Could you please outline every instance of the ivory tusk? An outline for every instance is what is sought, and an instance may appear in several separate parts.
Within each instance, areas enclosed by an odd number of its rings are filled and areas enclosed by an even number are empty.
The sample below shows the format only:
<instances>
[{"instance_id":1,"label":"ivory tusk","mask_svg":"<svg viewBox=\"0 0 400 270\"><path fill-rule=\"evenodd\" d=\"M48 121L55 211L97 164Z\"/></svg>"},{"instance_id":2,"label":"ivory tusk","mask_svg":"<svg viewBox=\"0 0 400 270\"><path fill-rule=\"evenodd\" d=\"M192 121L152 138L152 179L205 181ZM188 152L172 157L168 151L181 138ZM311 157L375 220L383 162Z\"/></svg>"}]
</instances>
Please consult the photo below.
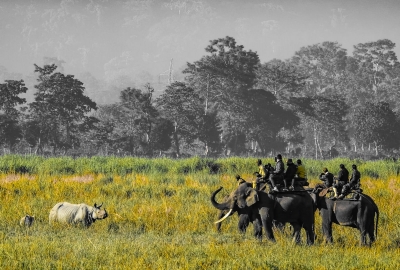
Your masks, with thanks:
<instances>
[{"instance_id":1,"label":"ivory tusk","mask_svg":"<svg viewBox=\"0 0 400 270\"><path fill-rule=\"evenodd\" d=\"M234 209L230 209L228 213L223 217L219 220L214 223L219 223L226 219L231 213L233 210Z\"/></svg>"}]
</instances>

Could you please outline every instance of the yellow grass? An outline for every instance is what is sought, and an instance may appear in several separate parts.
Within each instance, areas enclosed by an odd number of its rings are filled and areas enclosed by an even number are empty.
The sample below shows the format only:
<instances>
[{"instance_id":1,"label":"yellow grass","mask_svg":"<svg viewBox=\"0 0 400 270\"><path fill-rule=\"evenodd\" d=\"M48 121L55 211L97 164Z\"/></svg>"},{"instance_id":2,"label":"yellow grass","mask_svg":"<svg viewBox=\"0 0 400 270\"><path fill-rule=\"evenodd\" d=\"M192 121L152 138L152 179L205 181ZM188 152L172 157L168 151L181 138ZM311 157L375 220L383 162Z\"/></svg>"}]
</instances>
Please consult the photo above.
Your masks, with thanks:
<instances>
[{"instance_id":1,"label":"yellow grass","mask_svg":"<svg viewBox=\"0 0 400 270\"><path fill-rule=\"evenodd\" d=\"M380 210L378 240L371 248L359 246L359 232L355 229L334 225L334 245L327 245L322 240L320 215L316 213L316 232L318 236L315 246L308 247L303 243L297 246L293 244L289 235L275 232L277 243L273 244L264 239L260 242L252 238L252 224L245 235L237 233L237 217L233 216L224 222L221 233L217 233L214 227L217 211L210 203L210 194L220 186L225 187L217 197L219 201L237 186L233 175L211 175L204 173L185 174L147 175L141 174L110 175L97 174L54 176L40 175L0 174L0 269L398 269L400 265L400 177L392 176L382 179L362 177L362 187L376 202ZM48 213L56 203L62 201L91 204L103 202L110 215L107 219L95 222L88 230L78 227L48 226ZM36 221L30 229L19 227L19 219L26 214L35 215ZM253 175L242 171L242 177L250 181ZM311 179L311 187L320 181Z\"/></svg>"}]
</instances>

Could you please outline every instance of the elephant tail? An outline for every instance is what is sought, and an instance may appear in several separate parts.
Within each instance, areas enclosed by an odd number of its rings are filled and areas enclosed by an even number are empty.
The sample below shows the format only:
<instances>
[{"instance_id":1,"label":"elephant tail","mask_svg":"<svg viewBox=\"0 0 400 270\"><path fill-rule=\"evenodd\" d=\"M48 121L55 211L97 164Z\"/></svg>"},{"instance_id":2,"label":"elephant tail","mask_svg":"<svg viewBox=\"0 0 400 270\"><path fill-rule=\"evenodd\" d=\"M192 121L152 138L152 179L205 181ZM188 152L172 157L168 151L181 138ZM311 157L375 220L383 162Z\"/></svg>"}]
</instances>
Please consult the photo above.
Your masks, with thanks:
<instances>
[{"instance_id":1,"label":"elephant tail","mask_svg":"<svg viewBox=\"0 0 400 270\"><path fill-rule=\"evenodd\" d=\"M379 210L376 204L374 204L375 206L376 217L375 232L375 237L377 240L378 234L378 226L379 214Z\"/></svg>"}]
</instances>

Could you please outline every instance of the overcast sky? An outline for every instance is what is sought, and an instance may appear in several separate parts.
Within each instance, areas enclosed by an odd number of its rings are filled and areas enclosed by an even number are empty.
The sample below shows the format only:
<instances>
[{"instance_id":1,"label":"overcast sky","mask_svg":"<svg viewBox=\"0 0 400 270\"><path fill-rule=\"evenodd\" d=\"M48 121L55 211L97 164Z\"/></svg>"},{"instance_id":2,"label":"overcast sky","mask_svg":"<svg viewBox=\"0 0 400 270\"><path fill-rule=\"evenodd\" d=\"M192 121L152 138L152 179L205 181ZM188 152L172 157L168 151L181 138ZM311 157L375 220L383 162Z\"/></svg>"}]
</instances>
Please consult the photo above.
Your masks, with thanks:
<instances>
[{"instance_id":1,"label":"overcast sky","mask_svg":"<svg viewBox=\"0 0 400 270\"><path fill-rule=\"evenodd\" d=\"M175 70L181 69L187 61L191 62L200 59L209 40L224 37L228 35L234 37L238 44L244 45L247 50L257 51L262 62L266 62L274 58L287 59L302 47L325 41L337 41L352 54L353 45L384 39L389 39L397 44L396 55L400 55L400 1L396 0L277 0L273 1L245 0L119 0L0 0L0 64L10 72L28 74L33 72L33 64L43 65L43 57L54 57L64 61L64 71L69 74L89 72L99 79L111 80L123 75L128 76L142 72L148 72L153 75L168 71L170 59L174 59L173 66Z\"/></svg>"}]
</instances>

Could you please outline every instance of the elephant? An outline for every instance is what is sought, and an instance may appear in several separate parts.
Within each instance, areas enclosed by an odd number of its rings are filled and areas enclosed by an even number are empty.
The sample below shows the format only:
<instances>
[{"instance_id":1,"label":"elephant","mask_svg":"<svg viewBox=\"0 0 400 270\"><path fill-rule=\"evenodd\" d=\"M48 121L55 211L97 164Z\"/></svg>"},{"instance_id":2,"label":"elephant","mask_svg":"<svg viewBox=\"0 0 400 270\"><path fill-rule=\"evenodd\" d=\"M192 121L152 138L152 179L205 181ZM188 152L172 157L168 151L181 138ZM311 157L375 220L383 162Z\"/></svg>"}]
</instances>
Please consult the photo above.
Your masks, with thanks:
<instances>
[{"instance_id":1,"label":"elephant","mask_svg":"<svg viewBox=\"0 0 400 270\"><path fill-rule=\"evenodd\" d=\"M222 221L228 217L228 216L232 216L235 213L237 213L239 219L238 222L238 229L240 233L245 233L250 223L250 222L255 223L251 219L251 211L252 211L250 207L246 207L242 209L236 207L230 213L229 215L226 214L230 211L226 210L219 210L218 212L217 219L219 219L215 222L217 231L220 232L221 230ZM277 222L279 221L274 220L273 223L273 227L274 227L280 231L280 232L285 233L285 223ZM230 196L225 196L225 202L229 197ZM255 218L261 218L256 216ZM257 237L256 233L255 236Z\"/></svg>"},{"instance_id":2,"label":"elephant","mask_svg":"<svg viewBox=\"0 0 400 270\"><path fill-rule=\"evenodd\" d=\"M334 200L328 198L324 195L322 196L312 193L311 195L319 211L322 218L322 229L325 240L328 243L333 243L332 230L332 222L343 226L347 226L358 229L361 235L360 242L361 245L367 245L366 237L368 233L369 241L370 246L376 239L378 228L379 210L372 198L365 194L361 193L355 193L352 199ZM375 213L376 215L376 224L375 221Z\"/></svg>"},{"instance_id":3,"label":"elephant","mask_svg":"<svg viewBox=\"0 0 400 270\"><path fill-rule=\"evenodd\" d=\"M258 239L262 240L262 229L263 227L269 241L276 242L272 229L274 221L282 223L291 223L293 230L293 239L296 243L300 243L300 231L302 227L305 229L307 237L307 244L311 246L314 242L314 204L310 195L306 191L282 192L272 194L254 189L250 183L243 183L236 188L223 203L218 203L215 199L216 195L222 190L222 186L211 194L211 202L214 207L222 211L230 210L221 221L226 218L237 209L246 209L247 206L251 211L249 213L249 221L253 222L254 230L254 234Z\"/></svg>"},{"instance_id":4,"label":"elephant","mask_svg":"<svg viewBox=\"0 0 400 270\"><path fill-rule=\"evenodd\" d=\"M223 220L227 217L232 215L236 212L238 216L239 219L238 224L238 229L240 233L245 233L250 223L250 222L254 223L252 219L252 212L250 207L246 207L242 209L236 207L232 210L234 211L220 210L218 213L217 217L218 221L215 222L216 226L216 230L219 232L221 229L221 225ZM229 196L225 196L224 201L228 200ZM256 229L255 232L257 231Z\"/></svg>"}]
</instances>

